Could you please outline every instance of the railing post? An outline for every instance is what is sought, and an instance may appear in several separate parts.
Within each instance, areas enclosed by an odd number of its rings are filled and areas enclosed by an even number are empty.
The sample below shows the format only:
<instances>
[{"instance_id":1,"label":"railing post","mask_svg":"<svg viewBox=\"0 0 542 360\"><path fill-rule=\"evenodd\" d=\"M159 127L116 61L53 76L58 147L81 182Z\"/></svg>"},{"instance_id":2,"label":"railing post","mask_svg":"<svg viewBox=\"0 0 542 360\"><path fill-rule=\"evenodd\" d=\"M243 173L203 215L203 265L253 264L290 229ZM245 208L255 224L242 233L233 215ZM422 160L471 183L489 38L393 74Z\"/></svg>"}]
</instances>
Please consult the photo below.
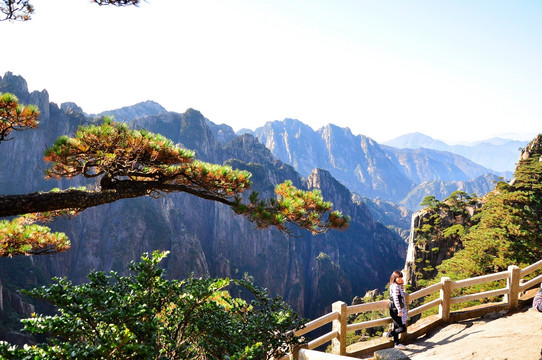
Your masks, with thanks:
<instances>
[{"instance_id":1,"label":"railing post","mask_svg":"<svg viewBox=\"0 0 542 360\"><path fill-rule=\"evenodd\" d=\"M332 326L332 330L338 332L338 337L332 340L332 354L345 355L346 353L346 337L347 315L346 311L347 309L347 304L341 301L339 301L332 304L332 312L339 312L339 319L333 321Z\"/></svg>"},{"instance_id":2,"label":"railing post","mask_svg":"<svg viewBox=\"0 0 542 360\"><path fill-rule=\"evenodd\" d=\"M448 322L450 317L450 306L452 290L452 280L448 277L442 277L441 280L442 287L440 291L440 295L441 303L439 307L439 316L444 322Z\"/></svg>"},{"instance_id":3,"label":"railing post","mask_svg":"<svg viewBox=\"0 0 542 360\"><path fill-rule=\"evenodd\" d=\"M289 359L290 360L300 360L299 351L302 349L308 349L308 348L307 344L301 344L297 346L296 346L290 354Z\"/></svg>"},{"instance_id":4,"label":"railing post","mask_svg":"<svg viewBox=\"0 0 542 360\"><path fill-rule=\"evenodd\" d=\"M519 292L520 273L521 271L519 267L515 265L508 266L509 276L507 282L508 293L505 298L508 304L510 310L514 310L518 308Z\"/></svg>"}]
</instances>

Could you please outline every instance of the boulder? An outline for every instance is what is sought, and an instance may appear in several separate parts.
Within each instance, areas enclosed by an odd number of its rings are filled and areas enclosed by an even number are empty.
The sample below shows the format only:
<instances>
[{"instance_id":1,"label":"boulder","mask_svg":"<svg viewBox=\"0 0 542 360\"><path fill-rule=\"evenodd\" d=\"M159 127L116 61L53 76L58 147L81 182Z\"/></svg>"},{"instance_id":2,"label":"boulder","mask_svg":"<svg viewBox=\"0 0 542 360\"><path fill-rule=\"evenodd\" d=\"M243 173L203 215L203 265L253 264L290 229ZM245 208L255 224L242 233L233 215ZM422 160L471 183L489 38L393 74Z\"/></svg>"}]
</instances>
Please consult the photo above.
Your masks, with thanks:
<instances>
[{"instance_id":1,"label":"boulder","mask_svg":"<svg viewBox=\"0 0 542 360\"><path fill-rule=\"evenodd\" d=\"M395 348L390 348L392 349L387 349L376 351L374 354L374 360L409 360L410 358L404 353L400 350Z\"/></svg>"}]
</instances>

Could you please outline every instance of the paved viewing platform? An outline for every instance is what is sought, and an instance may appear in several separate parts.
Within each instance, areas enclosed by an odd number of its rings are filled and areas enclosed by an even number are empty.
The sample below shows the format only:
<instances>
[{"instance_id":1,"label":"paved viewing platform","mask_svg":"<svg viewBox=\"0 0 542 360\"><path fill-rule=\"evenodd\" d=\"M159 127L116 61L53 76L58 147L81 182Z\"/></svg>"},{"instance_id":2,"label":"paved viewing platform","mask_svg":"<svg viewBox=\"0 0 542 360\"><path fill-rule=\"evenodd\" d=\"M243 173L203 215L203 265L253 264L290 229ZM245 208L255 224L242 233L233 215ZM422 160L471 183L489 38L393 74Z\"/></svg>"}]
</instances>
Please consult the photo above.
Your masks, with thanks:
<instances>
[{"instance_id":1,"label":"paved viewing platform","mask_svg":"<svg viewBox=\"0 0 542 360\"><path fill-rule=\"evenodd\" d=\"M407 339L407 349L402 352L413 360L439 359L454 360L472 359L489 360L542 360L542 314L530 308L533 294L532 289L520 303L520 310L510 313L496 305L482 305L469 310L478 309L482 315L478 318L474 318L461 320L462 311L455 312L450 315L456 317L455 322L445 325L440 324L436 315L427 317L409 327ZM367 342L362 342L351 345L347 348L347 356L363 359L373 359L375 351L394 347L388 338L378 338ZM417 332L422 332L426 334L416 338Z\"/></svg>"}]
</instances>

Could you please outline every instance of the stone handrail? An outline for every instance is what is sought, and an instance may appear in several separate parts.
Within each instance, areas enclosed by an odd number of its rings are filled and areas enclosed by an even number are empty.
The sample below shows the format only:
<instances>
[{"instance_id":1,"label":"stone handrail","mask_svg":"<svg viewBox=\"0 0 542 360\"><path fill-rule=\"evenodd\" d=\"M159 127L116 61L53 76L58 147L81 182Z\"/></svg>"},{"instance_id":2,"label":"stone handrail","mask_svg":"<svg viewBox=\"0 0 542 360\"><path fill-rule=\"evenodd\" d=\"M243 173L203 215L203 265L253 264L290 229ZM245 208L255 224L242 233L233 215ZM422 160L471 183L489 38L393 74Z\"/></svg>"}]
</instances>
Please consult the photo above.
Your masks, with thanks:
<instances>
[{"instance_id":1,"label":"stone handrail","mask_svg":"<svg viewBox=\"0 0 542 360\"><path fill-rule=\"evenodd\" d=\"M503 303L510 311L518 308L518 300L521 293L542 282L542 274L521 284L521 279L537 270L542 268L542 260L541 260L521 270L516 266L509 266L508 271L461 280L453 281L449 278L445 277L438 283L417 291L406 296L406 301L410 305L414 300L440 292L439 298L409 310L409 318L435 307L439 307L439 320L446 323L450 320L451 305L459 303L504 295ZM332 331L325 334L303 346L303 359L309 360L330 359L328 360L338 359L337 355L346 355L346 333L362 329L386 325L392 322L391 317L373 320L352 324L347 324L347 316L377 310L386 310L388 306L388 300L374 302L348 306L342 300L332 304L332 312L310 322L301 330L296 331L296 335L300 336L332 322ZM452 297L453 290L500 280L507 279L507 284L504 288L456 297ZM311 350L330 341L332 342L332 355ZM299 349L293 352L298 355Z\"/></svg>"}]
</instances>

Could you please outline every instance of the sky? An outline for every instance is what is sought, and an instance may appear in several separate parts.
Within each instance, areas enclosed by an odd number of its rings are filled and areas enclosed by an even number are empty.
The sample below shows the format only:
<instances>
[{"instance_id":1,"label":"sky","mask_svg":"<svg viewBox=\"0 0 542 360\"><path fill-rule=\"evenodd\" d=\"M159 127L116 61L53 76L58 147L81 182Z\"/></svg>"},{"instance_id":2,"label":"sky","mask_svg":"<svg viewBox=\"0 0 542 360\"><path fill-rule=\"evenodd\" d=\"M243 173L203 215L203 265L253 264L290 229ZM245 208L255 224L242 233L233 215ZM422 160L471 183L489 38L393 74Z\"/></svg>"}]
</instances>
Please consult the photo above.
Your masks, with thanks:
<instances>
[{"instance_id":1,"label":"sky","mask_svg":"<svg viewBox=\"0 0 542 360\"><path fill-rule=\"evenodd\" d=\"M137 7L118 8L94 5L87 0L34 0L35 12L30 22L0 22L3 45L0 49L0 77L8 70L25 78L31 91L47 89L52 103L74 102L90 115L152 99L171 111L182 112L193 107L214 123L230 125L235 130L259 127L270 121L294 118L316 129L331 123L382 142L407 133L419 132L452 144L486 139L497 136L529 141L542 127L542 1L480 1L248 0L148 0Z\"/></svg>"}]
</instances>

